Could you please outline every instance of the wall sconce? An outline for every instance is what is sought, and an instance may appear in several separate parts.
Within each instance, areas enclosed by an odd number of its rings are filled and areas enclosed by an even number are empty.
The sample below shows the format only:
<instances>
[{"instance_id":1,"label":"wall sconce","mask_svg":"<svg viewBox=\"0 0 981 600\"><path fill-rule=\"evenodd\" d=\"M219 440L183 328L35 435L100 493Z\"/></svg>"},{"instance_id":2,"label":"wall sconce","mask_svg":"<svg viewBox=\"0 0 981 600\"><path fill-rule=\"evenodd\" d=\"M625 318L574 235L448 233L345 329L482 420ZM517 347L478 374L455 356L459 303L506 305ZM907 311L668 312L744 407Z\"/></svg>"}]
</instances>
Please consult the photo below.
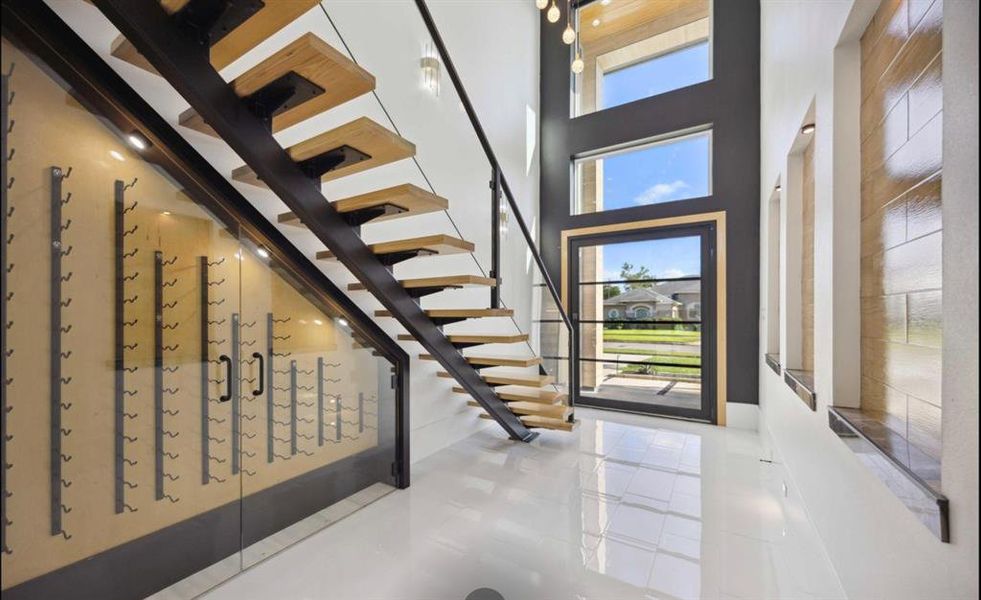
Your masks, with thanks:
<instances>
[{"instance_id":1,"label":"wall sconce","mask_svg":"<svg viewBox=\"0 0 981 600\"><path fill-rule=\"evenodd\" d=\"M426 43L423 49L423 55L420 62L422 86L436 97L439 97L440 90L441 66L437 51L432 43Z\"/></svg>"},{"instance_id":2,"label":"wall sconce","mask_svg":"<svg viewBox=\"0 0 981 600\"><path fill-rule=\"evenodd\" d=\"M508 232L508 224L509 220L508 203L507 199L501 197L499 208L499 227L500 235L506 236Z\"/></svg>"}]
</instances>

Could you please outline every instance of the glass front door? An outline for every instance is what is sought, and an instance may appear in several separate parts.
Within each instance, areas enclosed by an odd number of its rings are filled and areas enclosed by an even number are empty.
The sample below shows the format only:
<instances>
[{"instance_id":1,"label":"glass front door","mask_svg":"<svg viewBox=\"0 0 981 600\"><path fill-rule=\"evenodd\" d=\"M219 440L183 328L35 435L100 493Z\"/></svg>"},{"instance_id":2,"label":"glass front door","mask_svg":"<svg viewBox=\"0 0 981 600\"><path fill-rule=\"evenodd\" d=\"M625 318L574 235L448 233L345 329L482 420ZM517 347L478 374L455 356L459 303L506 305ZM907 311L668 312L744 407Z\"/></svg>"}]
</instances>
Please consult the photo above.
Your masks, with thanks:
<instances>
[{"instance_id":1,"label":"glass front door","mask_svg":"<svg viewBox=\"0 0 981 600\"><path fill-rule=\"evenodd\" d=\"M572 310L578 329L580 346L578 382L580 404L715 422L714 315L714 225L704 225L695 227L671 228L577 238L571 246Z\"/></svg>"}]
</instances>

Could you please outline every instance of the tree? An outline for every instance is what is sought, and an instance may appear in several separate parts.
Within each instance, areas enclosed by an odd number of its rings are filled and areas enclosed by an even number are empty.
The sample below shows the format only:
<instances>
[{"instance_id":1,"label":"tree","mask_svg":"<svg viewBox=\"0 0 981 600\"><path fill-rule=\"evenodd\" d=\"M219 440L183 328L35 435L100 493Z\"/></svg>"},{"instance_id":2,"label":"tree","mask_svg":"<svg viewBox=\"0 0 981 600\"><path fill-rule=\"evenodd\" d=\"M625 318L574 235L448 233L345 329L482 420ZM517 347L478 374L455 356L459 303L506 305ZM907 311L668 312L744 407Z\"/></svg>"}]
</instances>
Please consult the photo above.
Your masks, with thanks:
<instances>
[{"instance_id":1,"label":"tree","mask_svg":"<svg viewBox=\"0 0 981 600\"><path fill-rule=\"evenodd\" d=\"M606 300L620 295L622 292L619 286L608 284L603 285L603 299Z\"/></svg>"},{"instance_id":2,"label":"tree","mask_svg":"<svg viewBox=\"0 0 981 600\"><path fill-rule=\"evenodd\" d=\"M647 266L637 268L631 264L626 262L621 266L620 276L622 280L629 281L643 280L653 278ZM649 288L653 286L651 282L643 282L639 283L626 283L627 289Z\"/></svg>"}]
</instances>

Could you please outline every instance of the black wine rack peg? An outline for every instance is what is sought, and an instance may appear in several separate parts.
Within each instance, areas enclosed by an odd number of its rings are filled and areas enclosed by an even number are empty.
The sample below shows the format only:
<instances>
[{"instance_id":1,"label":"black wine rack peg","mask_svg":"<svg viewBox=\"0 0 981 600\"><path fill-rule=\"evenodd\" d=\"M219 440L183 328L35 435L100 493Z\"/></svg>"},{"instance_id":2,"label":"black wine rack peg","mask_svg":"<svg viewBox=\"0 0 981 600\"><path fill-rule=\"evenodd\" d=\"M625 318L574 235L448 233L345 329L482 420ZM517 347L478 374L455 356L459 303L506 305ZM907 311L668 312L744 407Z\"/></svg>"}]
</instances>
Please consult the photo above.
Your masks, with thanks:
<instances>
[{"instance_id":1,"label":"black wine rack peg","mask_svg":"<svg viewBox=\"0 0 981 600\"><path fill-rule=\"evenodd\" d=\"M64 491L71 487L71 481L64 475L64 468L72 458L63 449L63 440L71 436L72 430L64 424L64 417L73 404L63 397L64 389L72 383L72 376L64 374L63 365L71 356L71 351L63 349L63 338L72 331L72 324L63 322L63 311L71 305L71 299L64 296L63 284L71 281L73 273L64 269L63 261L71 252L71 247L64 244L63 235L71 226L71 219L63 220L63 209L72 195L64 195L63 184L71 176L72 167L64 170L55 165L49 168L50 197L49 195L51 248L50 255L50 290L51 295L49 317L50 345L49 391L50 395L49 410L50 442L49 468L51 481L50 490L50 531L52 536L60 535L65 539L70 539L63 526L63 516L71 511L64 499Z\"/></svg>"}]
</instances>

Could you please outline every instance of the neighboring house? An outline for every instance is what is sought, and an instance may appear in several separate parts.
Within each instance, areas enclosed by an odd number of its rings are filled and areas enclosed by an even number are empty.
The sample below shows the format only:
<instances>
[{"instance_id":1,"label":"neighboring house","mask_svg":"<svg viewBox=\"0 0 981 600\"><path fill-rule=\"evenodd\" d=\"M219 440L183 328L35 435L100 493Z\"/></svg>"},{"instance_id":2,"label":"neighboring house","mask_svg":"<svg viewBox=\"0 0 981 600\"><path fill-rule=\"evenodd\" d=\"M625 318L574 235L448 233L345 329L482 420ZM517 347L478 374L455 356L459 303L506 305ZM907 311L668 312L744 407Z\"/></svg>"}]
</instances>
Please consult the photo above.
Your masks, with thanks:
<instances>
[{"instance_id":1,"label":"neighboring house","mask_svg":"<svg viewBox=\"0 0 981 600\"><path fill-rule=\"evenodd\" d=\"M683 320L701 320L701 282L697 280L681 280L679 281L661 281L653 284L653 289L661 294L681 303L683 307L679 314L679 318Z\"/></svg>"},{"instance_id":2,"label":"neighboring house","mask_svg":"<svg viewBox=\"0 0 981 600\"><path fill-rule=\"evenodd\" d=\"M606 320L678 319L683 320L699 320L701 316L701 286L698 280L689 281L666 281L654 283L650 287L630 289L621 294L604 300L604 315Z\"/></svg>"},{"instance_id":3,"label":"neighboring house","mask_svg":"<svg viewBox=\"0 0 981 600\"><path fill-rule=\"evenodd\" d=\"M606 320L678 319L683 307L681 303L673 300L669 297L655 291L651 288L635 288L613 297L604 300L604 312Z\"/></svg>"}]
</instances>

